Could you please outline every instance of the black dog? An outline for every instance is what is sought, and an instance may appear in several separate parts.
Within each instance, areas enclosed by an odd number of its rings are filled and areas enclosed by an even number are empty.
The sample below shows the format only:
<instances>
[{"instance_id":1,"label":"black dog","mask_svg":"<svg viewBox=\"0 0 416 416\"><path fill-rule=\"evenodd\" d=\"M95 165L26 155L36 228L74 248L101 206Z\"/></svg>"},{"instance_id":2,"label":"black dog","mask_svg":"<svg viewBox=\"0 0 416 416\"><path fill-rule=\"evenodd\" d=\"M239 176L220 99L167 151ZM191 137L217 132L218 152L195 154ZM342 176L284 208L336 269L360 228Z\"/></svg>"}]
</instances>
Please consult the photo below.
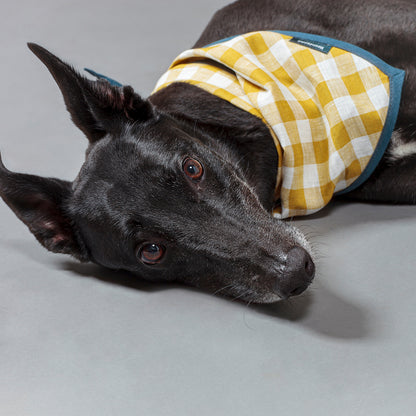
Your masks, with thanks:
<instances>
[{"instance_id":1,"label":"black dog","mask_svg":"<svg viewBox=\"0 0 416 416\"><path fill-rule=\"evenodd\" d=\"M105 81L90 81L40 46L29 44L30 48L48 68L62 92L73 121L87 136L89 144L84 165L74 183L60 180L10 172L0 162L0 195L42 244L51 251L70 254L82 261L92 261L113 269L125 269L151 281L178 281L255 302L271 302L303 292L313 279L315 271L309 244L301 233L288 223L273 218L270 214L275 204L276 172L279 160L269 129L259 118L202 89L187 83L174 83L143 100L131 87L116 87ZM325 36L358 45L406 73L399 113L390 145L370 179L346 196L362 200L414 204L416 200L416 10L414 0L352 0L341 3L328 0L240 0L217 12L195 45L201 47L223 38L261 30L288 30Z\"/></svg>"}]
</instances>

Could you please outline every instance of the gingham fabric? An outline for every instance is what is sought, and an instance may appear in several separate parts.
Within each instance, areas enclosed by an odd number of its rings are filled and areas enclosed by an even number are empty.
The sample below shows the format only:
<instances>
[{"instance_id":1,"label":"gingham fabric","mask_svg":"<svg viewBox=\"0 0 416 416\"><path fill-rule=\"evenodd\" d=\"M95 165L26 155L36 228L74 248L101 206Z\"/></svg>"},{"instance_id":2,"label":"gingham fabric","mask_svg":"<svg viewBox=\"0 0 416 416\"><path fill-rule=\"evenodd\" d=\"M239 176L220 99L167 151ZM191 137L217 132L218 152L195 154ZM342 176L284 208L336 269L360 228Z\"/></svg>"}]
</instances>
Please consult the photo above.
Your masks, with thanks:
<instances>
[{"instance_id":1,"label":"gingham fabric","mask_svg":"<svg viewBox=\"0 0 416 416\"><path fill-rule=\"evenodd\" d=\"M359 177L369 163L376 148L385 124L390 102L390 78L376 66L358 55L337 47L316 40L311 41L272 31L250 33L224 40L202 48L188 50L179 55L168 70L157 83L154 92L175 82L188 82L230 102L236 106L262 119L268 126L275 143L279 158L277 174L275 217L282 218L313 213L324 207L331 199L334 193L346 189Z\"/></svg>"}]
</instances>

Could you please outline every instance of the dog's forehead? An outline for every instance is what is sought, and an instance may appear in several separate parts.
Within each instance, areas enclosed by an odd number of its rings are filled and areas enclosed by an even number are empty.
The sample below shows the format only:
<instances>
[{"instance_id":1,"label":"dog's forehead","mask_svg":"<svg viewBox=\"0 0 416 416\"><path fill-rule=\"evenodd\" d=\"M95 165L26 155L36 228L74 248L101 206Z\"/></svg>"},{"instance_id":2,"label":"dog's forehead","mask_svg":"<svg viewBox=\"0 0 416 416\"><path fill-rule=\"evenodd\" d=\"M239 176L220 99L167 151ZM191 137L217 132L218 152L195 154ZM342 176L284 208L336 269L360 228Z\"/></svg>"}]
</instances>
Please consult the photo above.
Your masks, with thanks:
<instances>
[{"instance_id":1,"label":"dog's forehead","mask_svg":"<svg viewBox=\"0 0 416 416\"><path fill-rule=\"evenodd\" d=\"M88 212L90 218L106 213L110 216L123 212L140 212L151 210L159 211L165 209L161 201L170 194L178 194L182 177L181 166L183 158L189 154L206 152L201 144L174 126L167 131L166 126L156 124L133 129L126 129L124 133L116 137L108 135L92 146L87 153L87 157L73 185L73 200L74 210L81 214Z\"/></svg>"},{"instance_id":2,"label":"dog's forehead","mask_svg":"<svg viewBox=\"0 0 416 416\"><path fill-rule=\"evenodd\" d=\"M184 131L175 121L163 116L148 123L126 126L119 135L108 135L91 145L87 152L87 157L73 185L73 189L75 197L86 194L106 192L111 188L118 190L123 190L132 197L145 191L149 193L152 183L155 188L169 190L176 176L181 174L181 164L185 157L191 156L210 166L214 170L220 171L223 163L222 159L226 158L225 152L214 152L201 138Z\"/></svg>"},{"instance_id":3,"label":"dog's forehead","mask_svg":"<svg viewBox=\"0 0 416 416\"><path fill-rule=\"evenodd\" d=\"M90 188L95 187L97 181L103 181L112 184L116 182L120 182L124 183L132 177L136 177L140 181L144 173L151 174L151 167L155 168L159 166L168 169L173 161L172 156L178 153L175 145L168 145L172 141L167 134L164 138L161 134L155 134L155 129L128 129L122 134L118 136L107 135L97 143L93 144L88 150L86 159L74 183L74 189L76 192L86 187Z\"/></svg>"}]
</instances>

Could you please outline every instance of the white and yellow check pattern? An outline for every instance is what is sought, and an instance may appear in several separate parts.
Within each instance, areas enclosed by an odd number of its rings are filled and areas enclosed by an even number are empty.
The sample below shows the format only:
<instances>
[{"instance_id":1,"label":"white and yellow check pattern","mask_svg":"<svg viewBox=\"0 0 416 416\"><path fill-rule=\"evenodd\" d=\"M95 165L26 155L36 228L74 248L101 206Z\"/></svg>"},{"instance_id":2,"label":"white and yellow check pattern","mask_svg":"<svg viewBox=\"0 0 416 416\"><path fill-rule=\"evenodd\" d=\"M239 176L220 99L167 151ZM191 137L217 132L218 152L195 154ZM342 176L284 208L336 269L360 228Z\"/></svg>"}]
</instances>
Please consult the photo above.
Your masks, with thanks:
<instances>
[{"instance_id":1,"label":"white and yellow check pattern","mask_svg":"<svg viewBox=\"0 0 416 416\"><path fill-rule=\"evenodd\" d=\"M179 55L157 84L154 92L174 82L187 82L202 88L261 118L268 126L274 139L279 158L276 192L276 201L280 199L280 204L275 211L275 216L282 218L313 213L324 207L330 200L335 192L343 190L358 178L368 163L378 142L385 122L389 104L389 78L375 66L359 56L333 46L327 54L292 42L290 36L274 32L252 32L204 48L188 50Z\"/></svg>"}]
</instances>

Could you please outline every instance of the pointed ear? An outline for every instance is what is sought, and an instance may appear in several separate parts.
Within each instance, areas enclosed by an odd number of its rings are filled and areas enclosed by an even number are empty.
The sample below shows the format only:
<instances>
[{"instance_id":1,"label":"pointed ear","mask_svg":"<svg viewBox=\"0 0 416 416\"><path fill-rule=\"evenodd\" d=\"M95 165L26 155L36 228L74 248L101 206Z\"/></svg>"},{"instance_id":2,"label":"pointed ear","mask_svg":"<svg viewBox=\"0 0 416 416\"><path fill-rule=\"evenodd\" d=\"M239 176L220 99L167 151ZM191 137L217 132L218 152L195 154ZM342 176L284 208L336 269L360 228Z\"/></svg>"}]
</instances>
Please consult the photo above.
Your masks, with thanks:
<instances>
[{"instance_id":1,"label":"pointed ear","mask_svg":"<svg viewBox=\"0 0 416 416\"><path fill-rule=\"evenodd\" d=\"M149 101L143 99L129 86L117 87L104 80L92 81L82 76L70 66L42 47L33 43L27 43L30 50L45 64L57 83L62 93L67 108L71 115L73 121L84 133L92 144L108 133L119 133L126 123L130 122L145 121L153 116L153 108Z\"/></svg>"},{"instance_id":2,"label":"pointed ear","mask_svg":"<svg viewBox=\"0 0 416 416\"><path fill-rule=\"evenodd\" d=\"M88 253L77 232L66 209L66 204L72 194L71 183L53 178L44 178L37 176L10 172L2 163L0 154L0 195L6 203L13 211L19 219L23 221L41 244L49 250L53 252L69 254L83 261L88 261Z\"/></svg>"}]
</instances>

